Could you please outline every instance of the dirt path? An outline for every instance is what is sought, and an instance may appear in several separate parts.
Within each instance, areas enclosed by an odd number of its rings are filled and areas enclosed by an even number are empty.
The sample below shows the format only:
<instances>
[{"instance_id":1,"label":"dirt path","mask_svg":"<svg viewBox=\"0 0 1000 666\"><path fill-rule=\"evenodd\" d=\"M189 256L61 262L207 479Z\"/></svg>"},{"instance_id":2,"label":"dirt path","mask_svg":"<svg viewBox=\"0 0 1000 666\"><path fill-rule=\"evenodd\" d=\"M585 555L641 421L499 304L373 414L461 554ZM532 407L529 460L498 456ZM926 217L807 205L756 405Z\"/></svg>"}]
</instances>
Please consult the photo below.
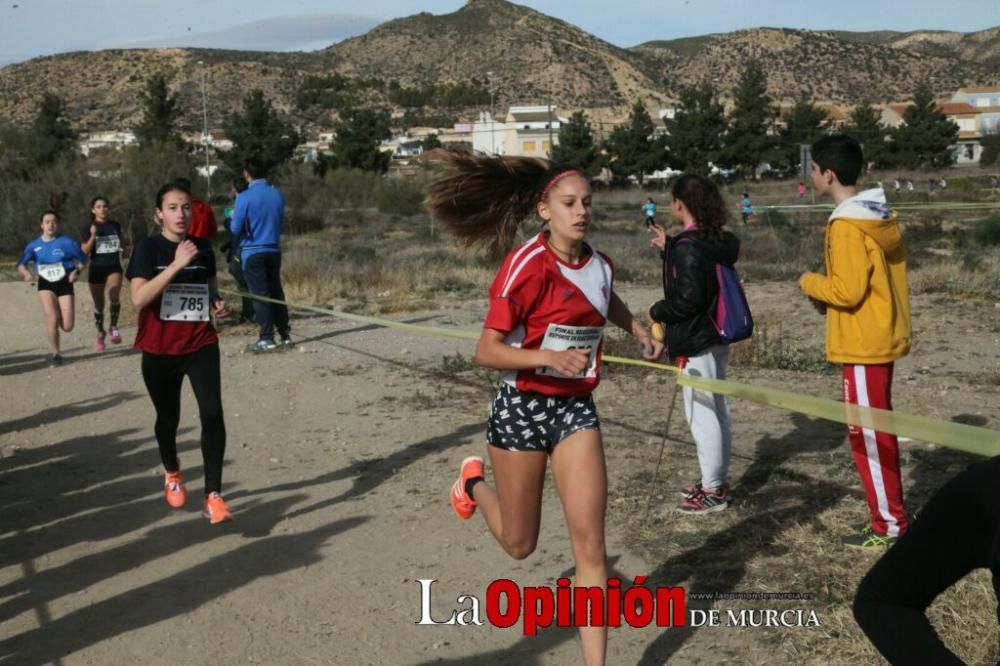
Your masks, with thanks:
<instances>
[{"instance_id":1,"label":"dirt path","mask_svg":"<svg viewBox=\"0 0 1000 666\"><path fill-rule=\"evenodd\" d=\"M506 576L523 585L550 585L573 566L558 501L548 486L539 550L522 563L505 558L478 519L462 524L452 513L445 497L460 458L484 450L484 424L493 376L468 369L469 342L412 337L325 318L296 319L297 351L257 356L238 353L250 334L223 336L223 381L228 433L224 493L237 519L230 525L211 527L199 515L202 481L195 404L185 388L180 448L191 498L187 509L170 512L161 497L162 477L152 431L153 414L139 374L139 356L123 346L98 354L89 349L88 297L78 298L79 327L64 340L65 366L48 369L35 293L23 284L1 283L0 460L0 664L247 664L578 664L575 631L553 630L525 639L516 628L420 626L420 579L434 579L435 618L447 617L461 593L484 597L489 582ZM614 571L628 579L671 563L647 562L631 550L628 520L637 474L655 460L664 378L622 376L603 383L597 398L605 428L612 492L608 539ZM766 644L743 632L613 630L609 664L659 663L670 655L679 663L767 663L774 655ZM798 432L794 418L753 406L736 409L737 455L749 466L755 440ZM477 330L484 305L475 301L444 311L410 314L407 321ZM936 411L956 414L947 377L942 390L920 378ZM761 310L784 311L789 293L760 294ZM670 481L690 480L691 453L664 473ZM837 382L820 376L800 388L821 395L833 394ZM635 305L652 299L653 291L625 293ZM902 402L925 404L915 387ZM900 371L905 378L920 366L906 361Z\"/></svg>"}]
</instances>

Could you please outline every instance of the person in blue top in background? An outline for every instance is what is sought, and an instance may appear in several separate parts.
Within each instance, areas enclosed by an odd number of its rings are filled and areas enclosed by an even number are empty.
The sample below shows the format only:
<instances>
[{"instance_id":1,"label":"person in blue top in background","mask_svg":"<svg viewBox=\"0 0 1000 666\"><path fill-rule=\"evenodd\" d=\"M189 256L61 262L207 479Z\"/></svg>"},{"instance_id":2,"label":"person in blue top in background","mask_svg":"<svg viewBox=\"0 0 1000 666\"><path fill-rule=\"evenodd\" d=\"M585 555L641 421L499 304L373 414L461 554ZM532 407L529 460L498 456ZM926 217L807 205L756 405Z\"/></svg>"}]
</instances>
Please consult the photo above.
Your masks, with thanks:
<instances>
[{"instance_id":1,"label":"person in blue top in background","mask_svg":"<svg viewBox=\"0 0 1000 666\"><path fill-rule=\"evenodd\" d=\"M247 189L237 197L230 227L232 237L240 240L239 244L242 266L246 282L252 294L283 301L285 297L280 279L281 261L280 239L283 223L285 202L282 193L267 181L265 169L256 160L248 160L242 173L249 184ZM255 300L253 305L259 327L259 339L245 347L250 352L269 351L279 348L273 339L276 328L283 346L291 346L289 316L286 306Z\"/></svg>"},{"instance_id":2,"label":"person in blue top in background","mask_svg":"<svg viewBox=\"0 0 1000 666\"><path fill-rule=\"evenodd\" d=\"M655 224L655 218L657 207L655 203L651 197L648 197L646 202L642 207L645 214L645 222L648 229Z\"/></svg>"},{"instance_id":3,"label":"person in blue top in background","mask_svg":"<svg viewBox=\"0 0 1000 666\"><path fill-rule=\"evenodd\" d=\"M59 217L53 210L46 210L40 217L41 235L29 242L17 264L17 269L26 283L34 279L26 264L34 262L38 277L37 286L39 298L46 321L46 327L52 355L50 362L54 367L62 363L59 344L59 329L69 333L74 327L74 284L87 260L85 253L76 241L66 236L59 235Z\"/></svg>"},{"instance_id":4,"label":"person in blue top in background","mask_svg":"<svg viewBox=\"0 0 1000 666\"><path fill-rule=\"evenodd\" d=\"M743 195L740 207L741 209L742 223L747 224L749 219L754 213L751 199L748 192L744 192Z\"/></svg>"}]
</instances>

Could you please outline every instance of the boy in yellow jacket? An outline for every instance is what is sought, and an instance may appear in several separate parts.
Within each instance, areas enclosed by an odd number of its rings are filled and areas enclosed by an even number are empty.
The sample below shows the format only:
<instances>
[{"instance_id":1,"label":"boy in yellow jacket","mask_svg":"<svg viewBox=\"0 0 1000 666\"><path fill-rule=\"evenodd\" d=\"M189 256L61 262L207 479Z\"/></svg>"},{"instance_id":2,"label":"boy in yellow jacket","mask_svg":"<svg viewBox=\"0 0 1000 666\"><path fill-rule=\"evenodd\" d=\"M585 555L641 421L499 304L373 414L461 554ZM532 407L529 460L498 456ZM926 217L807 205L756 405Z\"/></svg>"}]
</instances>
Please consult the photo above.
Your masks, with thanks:
<instances>
[{"instance_id":1,"label":"boy in yellow jacket","mask_svg":"<svg viewBox=\"0 0 1000 666\"><path fill-rule=\"evenodd\" d=\"M888 207L882 189L858 192L856 183L864 161L861 147L855 139L841 134L823 137L812 146L812 179L818 193L830 195L835 205L825 230L825 274L807 273L800 276L799 285L821 313L826 313L826 346L828 361L843 364L843 390L846 403L891 410L891 389L894 361L908 353L911 342L910 314L904 244L895 213ZM867 548L888 547L907 529L900 474L897 436L854 425L848 427L852 453L863 483L871 517L870 525L842 540L845 545Z\"/></svg>"}]
</instances>

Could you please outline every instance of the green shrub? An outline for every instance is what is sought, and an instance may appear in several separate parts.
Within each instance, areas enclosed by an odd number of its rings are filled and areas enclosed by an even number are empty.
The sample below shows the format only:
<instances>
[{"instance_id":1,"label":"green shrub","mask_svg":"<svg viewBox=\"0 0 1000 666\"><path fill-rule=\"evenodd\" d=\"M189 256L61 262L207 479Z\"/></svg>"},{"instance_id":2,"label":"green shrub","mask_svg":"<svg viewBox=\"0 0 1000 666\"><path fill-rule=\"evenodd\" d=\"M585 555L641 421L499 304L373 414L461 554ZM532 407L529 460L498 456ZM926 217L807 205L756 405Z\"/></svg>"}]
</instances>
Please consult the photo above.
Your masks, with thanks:
<instances>
[{"instance_id":1,"label":"green shrub","mask_svg":"<svg viewBox=\"0 0 1000 666\"><path fill-rule=\"evenodd\" d=\"M1000 214L994 214L989 217L978 221L974 227L973 236L977 243L982 246L995 246L1000 245Z\"/></svg>"}]
</instances>

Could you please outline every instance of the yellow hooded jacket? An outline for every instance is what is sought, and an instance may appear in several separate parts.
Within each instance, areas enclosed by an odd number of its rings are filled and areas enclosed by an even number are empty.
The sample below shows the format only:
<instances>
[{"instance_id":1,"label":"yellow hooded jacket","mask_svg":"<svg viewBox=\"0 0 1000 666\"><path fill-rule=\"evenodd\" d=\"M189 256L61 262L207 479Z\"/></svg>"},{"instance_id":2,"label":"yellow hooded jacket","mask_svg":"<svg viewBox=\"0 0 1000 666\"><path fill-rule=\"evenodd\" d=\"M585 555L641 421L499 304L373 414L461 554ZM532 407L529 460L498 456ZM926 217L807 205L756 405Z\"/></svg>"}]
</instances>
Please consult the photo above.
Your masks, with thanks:
<instances>
[{"instance_id":1,"label":"yellow hooded jacket","mask_svg":"<svg viewBox=\"0 0 1000 666\"><path fill-rule=\"evenodd\" d=\"M838 205L830 217L825 231L825 253L826 275L811 273L801 278L801 287L807 295L827 305L826 348L830 362L850 364L878 364L891 362L907 354L911 344L911 328L904 244L895 213L888 206L881 188L862 192Z\"/></svg>"}]
</instances>

